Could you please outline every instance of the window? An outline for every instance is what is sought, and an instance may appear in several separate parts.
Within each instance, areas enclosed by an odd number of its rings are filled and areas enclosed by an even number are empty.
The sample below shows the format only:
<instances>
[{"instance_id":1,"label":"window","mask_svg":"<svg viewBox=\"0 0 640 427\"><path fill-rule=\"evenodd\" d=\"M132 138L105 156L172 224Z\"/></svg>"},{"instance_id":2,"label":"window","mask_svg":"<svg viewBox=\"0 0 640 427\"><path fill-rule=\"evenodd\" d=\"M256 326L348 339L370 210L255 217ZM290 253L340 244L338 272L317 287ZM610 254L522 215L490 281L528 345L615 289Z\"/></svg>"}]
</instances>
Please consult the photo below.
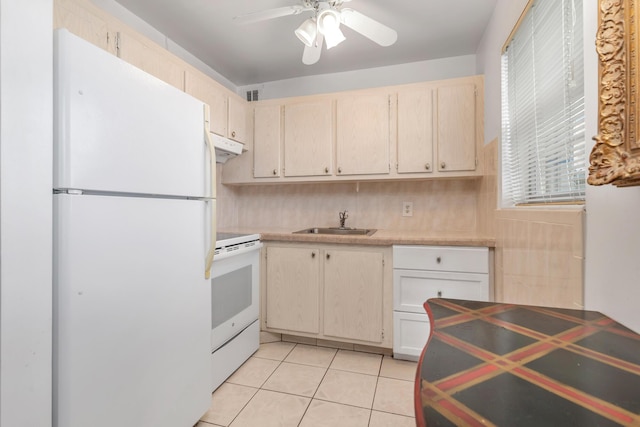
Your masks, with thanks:
<instances>
[{"instance_id":1,"label":"window","mask_svg":"<svg viewBox=\"0 0 640 427\"><path fill-rule=\"evenodd\" d=\"M586 156L584 125L584 96L582 0L531 0L527 10L521 19L502 55L502 206L540 203L579 202L585 200Z\"/></svg>"}]
</instances>

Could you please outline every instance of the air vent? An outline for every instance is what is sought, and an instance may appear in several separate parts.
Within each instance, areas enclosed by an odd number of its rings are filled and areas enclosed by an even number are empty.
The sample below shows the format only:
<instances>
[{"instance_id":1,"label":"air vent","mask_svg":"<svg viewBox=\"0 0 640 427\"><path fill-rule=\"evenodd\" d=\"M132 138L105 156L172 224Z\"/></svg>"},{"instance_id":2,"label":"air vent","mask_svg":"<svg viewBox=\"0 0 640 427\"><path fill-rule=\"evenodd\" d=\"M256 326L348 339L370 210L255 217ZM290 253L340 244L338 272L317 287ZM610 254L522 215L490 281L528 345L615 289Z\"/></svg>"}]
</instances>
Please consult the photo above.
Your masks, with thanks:
<instances>
[{"instance_id":1,"label":"air vent","mask_svg":"<svg viewBox=\"0 0 640 427\"><path fill-rule=\"evenodd\" d=\"M246 97L247 101L251 102L252 101L258 101L259 95L259 93L257 89L256 90L248 91L246 93Z\"/></svg>"}]
</instances>

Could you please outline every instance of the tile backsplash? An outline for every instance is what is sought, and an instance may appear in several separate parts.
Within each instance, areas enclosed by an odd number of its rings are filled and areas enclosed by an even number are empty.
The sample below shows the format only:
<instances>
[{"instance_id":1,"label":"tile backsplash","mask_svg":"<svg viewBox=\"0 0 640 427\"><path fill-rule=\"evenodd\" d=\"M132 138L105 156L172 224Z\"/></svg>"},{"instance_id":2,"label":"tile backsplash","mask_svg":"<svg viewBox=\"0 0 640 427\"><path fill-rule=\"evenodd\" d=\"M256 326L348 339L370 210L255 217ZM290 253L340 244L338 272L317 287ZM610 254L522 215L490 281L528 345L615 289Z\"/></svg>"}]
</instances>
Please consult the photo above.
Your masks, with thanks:
<instances>
[{"instance_id":1,"label":"tile backsplash","mask_svg":"<svg viewBox=\"0 0 640 427\"><path fill-rule=\"evenodd\" d=\"M218 223L220 228L247 227L272 227L303 228L313 226L339 226L338 212L346 210L350 213L345 225L350 227L443 232L477 232L478 198L481 179L340 183L269 185L228 187L218 186ZM403 202L413 202L413 216L407 217L402 215Z\"/></svg>"}]
</instances>

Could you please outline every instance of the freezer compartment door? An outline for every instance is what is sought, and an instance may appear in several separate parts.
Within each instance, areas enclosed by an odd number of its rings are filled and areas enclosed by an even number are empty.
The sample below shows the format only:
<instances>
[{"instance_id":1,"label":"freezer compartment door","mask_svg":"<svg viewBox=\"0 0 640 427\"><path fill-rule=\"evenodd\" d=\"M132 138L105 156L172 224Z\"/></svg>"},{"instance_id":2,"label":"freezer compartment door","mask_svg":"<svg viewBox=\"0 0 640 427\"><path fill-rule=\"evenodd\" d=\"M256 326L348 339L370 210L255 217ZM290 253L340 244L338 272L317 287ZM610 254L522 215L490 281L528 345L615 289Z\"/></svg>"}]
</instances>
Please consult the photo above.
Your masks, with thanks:
<instances>
[{"instance_id":1,"label":"freezer compartment door","mask_svg":"<svg viewBox=\"0 0 640 427\"><path fill-rule=\"evenodd\" d=\"M210 363L211 287L203 272L207 241L210 209L215 209L215 202L57 194L54 200L54 427L86 427L141 426L170 427L194 425L210 405Z\"/></svg>"},{"instance_id":2,"label":"freezer compartment door","mask_svg":"<svg viewBox=\"0 0 640 427\"><path fill-rule=\"evenodd\" d=\"M54 188L69 188L99 191L202 197L214 197L215 188L211 188L209 151L205 142L204 104L190 96L63 29L56 31L54 49Z\"/></svg>"}]
</instances>

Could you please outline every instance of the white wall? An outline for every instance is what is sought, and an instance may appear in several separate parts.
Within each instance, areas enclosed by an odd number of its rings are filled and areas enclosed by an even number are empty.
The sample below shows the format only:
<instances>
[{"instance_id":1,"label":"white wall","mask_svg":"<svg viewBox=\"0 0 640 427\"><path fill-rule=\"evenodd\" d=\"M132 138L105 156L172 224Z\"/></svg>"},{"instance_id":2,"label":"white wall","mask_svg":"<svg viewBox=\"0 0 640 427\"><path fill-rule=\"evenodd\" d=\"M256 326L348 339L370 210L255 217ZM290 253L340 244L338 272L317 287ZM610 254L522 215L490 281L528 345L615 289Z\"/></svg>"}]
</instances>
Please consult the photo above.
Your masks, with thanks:
<instances>
[{"instance_id":1,"label":"white wall","mask_svg":"<svg viewBox=\"0 0 640 427\"><path fill-rule=\"evenodd\" d=\"M0 349L0 425L4 427L51 426L51 380L52 240L51 210L52 189L52 0L0 0Z\"/></svg>"},{"instance_id":2,"label":"white wall","mask_svg":"<svg viewBox=\"0 0 640 427\"><path fill-rule=\"evenodd\" d=\"M485 144L500 136L501 128L501 54L502 47L529 0L498 0L490 22L477 50L477 73L485 75L484 97L485 101L485 125Z\"/></svg>"},{"instance_id":3,"label":"white wall","mask_svg":"<svg viewBox=\"0 0 640 427\"><path fill-rule=\"evenodd\" d=\"M599 187L588 186L586 195L587 205L586 240L585 303L587 308L603 312L628 327L640 333L640 310L638 306L640 298L640 247L637 243L640 238L640 222L637 217L640 210L640 187L620 188L608 185ZM586 135L597 135L598 94L597 60L594 43L597 26L597 0L583 0L585 4L585 97ZM588 147L593 146L593 141L588 141Z\"/></svg>"},{"instance_id":4,"label":"white wall","mask_svg":"<svg viewBox=\"0 0 640 427\"><path fill-rule=\"evenodd\" d=\"M640 211L640 188L621 189L610 186L597 187L587 186L586 201L586 212L585 309L600 311L640 333L640 311L637 306L640 299L640 262L640 247L637 243L640 232L640 223L637 218ZM485 73L485 141L489 142L500 135L500 53L502 46L525 6L528 0L498 0L490 25L485 33L477 53L478 73ZM594 145L590 138L597 133L598 96L597 58L594 45L597 22L597 0L584 0L585 119L588 150Z\"/></svg>"},{"instance_id":5,"label":"white wall","mask_svg":"<svg viewBox=\"0 0 640 427\"><path fill-rule=\"evenodd\" d=\"M381 67L288 79L238 87L238 93L243 97L247 90L259 89L260 100L317 94L384 86L404 84L469 76L476 74L475 55L460 56Z\"/></svg>"}]
</instances>

